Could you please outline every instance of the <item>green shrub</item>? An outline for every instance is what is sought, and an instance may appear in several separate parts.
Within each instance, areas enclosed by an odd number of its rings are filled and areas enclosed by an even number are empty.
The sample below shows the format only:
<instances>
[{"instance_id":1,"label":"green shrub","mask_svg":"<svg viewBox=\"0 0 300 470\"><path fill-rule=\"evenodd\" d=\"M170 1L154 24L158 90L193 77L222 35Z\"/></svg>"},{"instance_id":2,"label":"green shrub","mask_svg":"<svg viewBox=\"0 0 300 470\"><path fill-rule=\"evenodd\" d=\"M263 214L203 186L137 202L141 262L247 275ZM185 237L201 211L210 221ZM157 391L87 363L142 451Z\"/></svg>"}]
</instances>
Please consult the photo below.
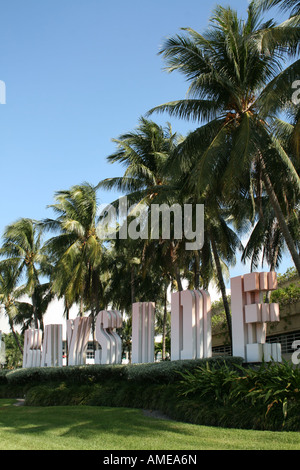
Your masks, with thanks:
<instances>
[{"instance_id":1,"label":"green shrub","mask_svg":"<svg viewBox=\"0 0 300 470\"><path fill-rule=\"evenodd\" d=\"M14 371L7 373L6 378L9 384L28 386L54 382L63 382L77 384L102 383L108 380L125 380L143 383L170 383L179 380L178 371L193 370L200 365L208 363L218 365L222 365L225 360L229 367L234 367L238 364L242 364L242 359L234 357L222 358L214 357L214 358L194 360L170 361L157 363L141 364L117 365L90 365L59 367L42 367L18 369Z\"/></svg>"},{"instance_id":2,"label":"green shrub","mask_svg":"<svg viewBox=\"0 0 300 470\"><path fill-rule=\"evenodd\" d=\"M292 364L284 360L282 363L263 363L258 369L242 368L243 376L236 379L231 392L231 400L241 400L246 402L252 406L263 406L266 415L276 408L281 408L283 420L284 422L288 414L289 405L294 404L300 404L300 368L294 368Z\"/></svg>"},{"instance_id":3,"label":"green shrub","mask_svg":"<svg viewBox=\"0 0 300 470\"><path fill-rule=\"evenodd\" d=\"M74 385L67 385L65 382L60 384L53 385L40 385L30 388L26 394L26 406L59 406L80 405L87 404L85 403L92 392L93 386L87 385L82 385L78 386Z\"/></svg>"},{"instance_id":4,"label":"green shrub","mask_svg":"<svg viewBox=\"0 0 300 470\"><path fill-rule=\"evenodd\" d=\"M187 371L183 373L180 373L182 380L180 381L179 394L183 396L192 396L197 397L197 400L201 401L217 403L223 405L229 402L232 392L232 384L240 375L238 368L230 368L224 361L222 365L210 364L208 363L204 366L197 367L194 371L191 372Z\"/></svg>"},{"instance_id":5,"label":"green shrub","mask_svg":"<svg viewBox=\"0 0 300 470\"><path fill-rule=\"evenodd\" d=\"M5 369L0 369L0 385L4 385L8 383L7 380L7 374L9 371Z\"/></svg>"},{"instance_id":6,"label":"green shrub","mask_svg":"<svg viewBox=\"0 0 300 470\"><path fill-rule=\"evenodd\" d=\"M79 384L84 383L94 383L103 381L113 377L117 378L121 378L125 371L124 366L120 365L87 365L83 366L53 367L46 367L26 368L18 369L7 374L7 383L23 385L65 381L69 383Z\"/></svg>"},{"instance_id":7,"label":"green shrub","mask_svg":"<svg viewBox=\"0 0 300 470\"><path fill-rule=\"evenodd\" d=\"M287 305L298 302L300 301L300 283L295 284L291 283L289 286L280 288L271 293L271 302L278 303L282 306Z\"/></svg>"},{"instance_id":8,"label":"green shrub","mask_svg":"<svg viewBox=\"0 0 300 470\"><path fill-rule=\"evenodd\" d=\"M278 430L283 429L300 430L300 369L295 368L289 362L277 363L264 363L259 367L244 367L240 366L235 370L228 368L226 364L221 368L211 367L201 367L192 373L181 374L182 378L179 388L179 395L187 397L190 409L186 410L185 419L203 424L249 428ZM194 409L194 416L191 416L191 409Z\"/></svg>"},{"instance_id":9,"label":"green shrub","mask_svg":"<svg viewBox=\"0 0 300 470\"><path fill-rule=\"evenodd\" d=\"M234 368L238 365L242 365L242 358L232 357L211 357L213 358L190 360L180 360L146 364L137 364L128 366L126 371L128 379L137 383L151 383L164 384L178 382L180 377L179 374L188 371L193 372L199 367L204 366L207 364L211 364L216 368L222 367L225 362L229 368Z\"/></svg>"}]
</instances>

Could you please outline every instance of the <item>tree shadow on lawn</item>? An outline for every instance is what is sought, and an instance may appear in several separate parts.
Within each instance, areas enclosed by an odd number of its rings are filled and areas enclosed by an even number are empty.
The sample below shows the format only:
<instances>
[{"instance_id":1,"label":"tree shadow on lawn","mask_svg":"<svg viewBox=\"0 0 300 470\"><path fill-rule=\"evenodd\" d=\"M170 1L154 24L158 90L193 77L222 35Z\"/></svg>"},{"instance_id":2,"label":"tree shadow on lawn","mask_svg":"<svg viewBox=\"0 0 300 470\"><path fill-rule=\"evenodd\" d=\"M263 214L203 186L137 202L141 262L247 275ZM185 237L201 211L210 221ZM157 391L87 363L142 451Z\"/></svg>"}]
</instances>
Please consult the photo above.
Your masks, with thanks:
<instances>
[{"instance_id":1,"label":"tree shadow on lawn","mask_svg":"<svg viewBox=\"0 0 300 470\"><path fill-rule=\"evenodd\" d=\"M223 449L266 449L281 448L300 449L299 433L290 433L258 431L254 435L249 431L233 430L195 425L177 421L159 419L145 416L141 409L88 406L53 406L49 407L3 406L0 412L0 437L2 444L0 448L59 450L178 450Z\"/></svg>"},{"instance_id":2,"label":"tree shadow on lawn","mask_svg":"<svg viewBox=\"0 0 300 470\"><path fill-rule=\"evenodd\" d=\"M58 437L71 438L75 438L86 441L94 438L100 440L100 435L113 442L113 436L118 437L118 441L123 438L128 442L128 438L145 440L158 439L159 435L163 434L171 440L173 435L177 434L176 440L184 435L187 438L193 435L192 428L184 423L145 416L142 410L134 409L87 406L65 407L67 406L53 407L28 407L24 407L10 408L10 412L6 413L4 410L0 412L0 426L9 430L10 433L35 436L41 436L44 434L54 434Z\"/></svg>"}]
</instances>

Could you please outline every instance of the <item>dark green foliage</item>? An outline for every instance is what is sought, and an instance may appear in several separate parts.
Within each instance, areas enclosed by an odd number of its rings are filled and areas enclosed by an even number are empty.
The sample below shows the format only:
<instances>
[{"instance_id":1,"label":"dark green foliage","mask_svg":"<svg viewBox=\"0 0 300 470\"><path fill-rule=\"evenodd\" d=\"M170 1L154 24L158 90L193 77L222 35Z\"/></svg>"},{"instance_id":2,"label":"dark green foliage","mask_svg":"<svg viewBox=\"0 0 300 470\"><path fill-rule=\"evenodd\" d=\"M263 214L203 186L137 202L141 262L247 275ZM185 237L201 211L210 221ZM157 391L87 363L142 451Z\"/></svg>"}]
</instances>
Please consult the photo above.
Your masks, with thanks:
<instances>
[{"instance_id":1,"label":"dark green foliage","mask_svg":"<svg viewBox=\"0 0 300 470\"><path fill-rule=\"evenodd\" d=\"M6 379L7 374L9 371L5 369L1 369L3 370L0 370L0 385L7 384L7 377Z\"/></svg>"},{"instance_id":2,"label":"dark green foliage","mask_svg":"<svg viewBox=\"0 0 300 470\"><path fill-rule=\"evenodd\" d=\"M197 367L206 363L220 364L224 364L224 358L219 358L215 357L209 359L176 361L145 364L113 365L95 365L79 366L34 368L18 369L7 374L7 379L10 384L21 385L29 385L53 382L62 382L77 384L77 385L84 384L101 383L108 380L127 380L136 383L170 383L174 381L178 381L179 376L178 372L188 370L193 370ZM238 364L242 364L242 358L228 357L225 363L234 365Z\"/></svg>"},{"instance_id":3,"label":"dark green foliage","mask_svg":"<svg viewBox=\"0 0 300 470\"><path fill-rule=\"evenodd\" d=\"M213 364L215 368L219 368L225 362L229 368L235 367L238 364L242 365L242 358L232 357L228 357L225 359L221 357L214 357L209 359L187 360L182 360L149 364L139 364L127 366L127 375L129 380L135 381L135 383L157 383L157 384L178 382L180 372L189 371L195 371L196 368L202 365L209 364Z\"/></svg>"},{"instance_id":4,"label":"dark green foliage","mask_svg":"<svg viewBox=\"0 0 300 470\"><path fill-rule=\"evenodd\" d=\"M280 304L280 306L289 305L293 303L299 302L300 298L300 283L292 283L288 286L284 287L278 289L271 294L271 301Z\"/></svg>"},{"instance_id":5,"label":"dark green foliage","mask_svg":"<svg viewBox=\"0 0 300 470\"><path fill-rule=\"evenodd\" d=\"M182 379L180 382L180 395L185 396L194 396L200 403L201 401L210 402L216 405L226 405L230 400L232 385L232 383L240 377L240 369L236 368L235 369L228 367L225 361L220 367L215 367L215 365L207 363L206 365L198 367L196 370L190 372L188 371L181 373Z\"/></svg>"},{"instance_id":6,"label":"dark green foliage","mask_svg":"<svg viewBox=\"0 0 300 470\"><path fill-rule=\"evenodd\" d=\"M296 405L300 406L300 369L285 361L282 363L272 363L262 364L257 370L249 369L242 369L243 375L237 379L234 379L231 394L231 399L236 400L241 400L249 403L250 406L262 405L266 415L276 408L281 410L283 421L287 418L290 406Z\"/></svg>"},{"instance_id":7,"label":"dark green foliage","mask_svg":"<svg viewBox=\"0 0 300 470\"><path fill-rule=\"evenodd\" d=\"M126 366L94 365L90 365L88 366L49 367L41 368L43 367L19 369L8 373L7 376L8 382L11 384L28 386L42 383L47 384L51 382L65 382L78 385L83 384L95 383L107 380L113 378L121 378L125 372Z\"/></svg>"},{"instance_id":8,"label":"dark green foliage","mask_svg":"<svg viewBox=\"0 0 300 470\"><path fill-rule=\"evenodd\" d=\"M220 369L213 366L200 367L195 372L182 374L183 379L180 383L180 395L188 398L190 403L194 408L194 414L188 413L186 417L189 421L205 424L232 427L277 430L300 430L300 370L287 362L281 363L264 363L258 367L238 367L234 370L228 368L226 364Z\"/></svg>"}]
</instances>

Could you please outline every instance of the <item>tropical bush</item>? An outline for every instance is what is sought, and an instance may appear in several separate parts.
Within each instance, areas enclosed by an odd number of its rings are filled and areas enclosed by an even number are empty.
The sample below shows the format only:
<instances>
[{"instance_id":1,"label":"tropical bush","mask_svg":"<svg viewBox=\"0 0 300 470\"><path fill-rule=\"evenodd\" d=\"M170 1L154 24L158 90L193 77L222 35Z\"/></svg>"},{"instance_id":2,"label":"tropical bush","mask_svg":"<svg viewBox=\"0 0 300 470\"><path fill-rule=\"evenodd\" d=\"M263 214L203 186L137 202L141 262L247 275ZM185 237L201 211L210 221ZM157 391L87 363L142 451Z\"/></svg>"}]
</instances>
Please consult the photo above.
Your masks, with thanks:
<instances>
[{"instance_id":1,"label":"tropical bush","mask_svg":"<svg viewBox=\"0 0 300 470\"><path fill-rule=\"evenodd\" d=\"M300 430L299 414L300 410L300 369L294 367L291 363L285 361L281 363L263 363L259 366L253 367L247 367L239 366L235 369L229 369L225 363L221 369L208 365L199 367L193 373L189 372L183 373L179 388L179 395L189 398L190 404L194 406L197 411L196 422L210 419L210 424L224 425L234 427L241 427L261 429L281 429Z\"/></svg>"}]
</instances>

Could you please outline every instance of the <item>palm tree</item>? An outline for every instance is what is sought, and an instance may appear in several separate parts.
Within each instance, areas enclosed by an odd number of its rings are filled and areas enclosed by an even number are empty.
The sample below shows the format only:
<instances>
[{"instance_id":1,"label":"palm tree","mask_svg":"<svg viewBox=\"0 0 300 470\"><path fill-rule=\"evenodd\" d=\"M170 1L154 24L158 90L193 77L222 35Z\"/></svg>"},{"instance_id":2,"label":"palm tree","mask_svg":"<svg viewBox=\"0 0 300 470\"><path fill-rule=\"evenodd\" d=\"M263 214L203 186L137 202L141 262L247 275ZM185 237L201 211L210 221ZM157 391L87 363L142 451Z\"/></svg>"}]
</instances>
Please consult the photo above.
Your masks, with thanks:
<instances>
[{"instance_id":1,"label":"palm tree","mask_svg":"<svg viewBox=\"0 0 300 470\"><path fill-rule=\"evenodd\" d=\"M192 204L201 203L205 206L204 228L204 242L200 251L191 253L192 268L194 269L194 287L199 288L200 278L203 289L208 289L210 281L213 281L216 285L221 294L225 312L230 343L232 339L231 312L226 292L225 276L227 278L229 271L229 266L235 265L237 252L243 250L243 246L241 242L238 234L241 230L237 225L233 228L233 219L232 215L224 205L219 191L217 187L207 185L206 190L201 194L196 192L191 194L186 190L185 182L188 181L189 174L182 173L178 185L181 188L182 198L185 194L185 202L194 203Z\"/></svg>"},{"instance_id":2,"label":"palm tree","mask_svg":"<svg viewBox=\"0 0 300 470\"><path fill-rule=\"evenodd\" d=\"M125 167L125 171L123 176L102 180L97 187L108 190L115 189L130 196L130 202L139 202L140 200L153 198L156 192L157 187L163 185L166 180L165 172L163 170L170 155L183 137L173 132L170 123L164 128L152 121L141 117L136 130L122 135L117 139L111 139L117 144L118 150L106 158L109 163L118 163Z\"/></svg>"},{"instance_id":3,"label":"palm tree","mask_svg":"<svg viewBox=\"0 0 300 470\"><path fill-rule=\"evenodd\" d=\"M298 21L299 20L300 12L300 7L299 0L255 0L253 3L255 4L256 8L261 8L262 10L266 10L270 9L274 7L279 7L282 11L286 12L290 12L290 19L293 18L298 17Z\"/></svg>"},{"instance_id":4,"label":"palm tree","mask_svg":"<svg viewBox=\"0 0 300 470\"><path fill-rule=\"evenodd\" d=\"M52 291L60 298L64 298L66 320L68 320L69 309L74 304L79 304L79 315L83 316L84 311L89 311L92 318L92 331L94 335L94 319L103 306L103 288L101 280L101 267L103 251L101 241L98 237L96 228L97 220L97 204L96 189L88 183L73 186L68 190L57 191L55 195L56 203L50 206L58 216L56 219L47 219L42 222L45 229L54 231L58 233L45 242L45 251L54 264L53 273L51 277Z\"/></svg>"},{"instance_id":5,"label":"palm tree","mask_svg":"<svg viewBox=\"0 0 300 470\"><path fill-rule=\"evenodd\" d=\"M151 204L154 203L174 201L175 192L168 174L165 169L169 163L169 159L182 137L173 132L169 123L165 128L153 122L142 117L136 130L122 135L117 139L112 139L118 145L118 150L107 158L110 163L121 163L125 168L124 176L107 179L98 184L98 188L111 189L116 189L127 195L128 202L133 206L143 203L148 207L147 217L151 218ZM172 280L176 280L177 289L182 290L180 271L183 265L179 255L180 245L171 235L171 239L165 240L152 240L149 232L144 240L124 240L118 239L113 242L115 266L118 272L112 276L110 285L118 284L119 288L123 285L122 280L126 279L131 288L129 297L129 291L127 290L127 311L131 310L129 303L132 303L138 299L147 301L152 295L159 302L164 303L164 310L162 330L163 334L163 358L165 358L166 327L167 317L165 301L166 291ZM119 296L119 301L126 297L126 288L125 297Z\"/></svg>"},{"instance_id":6,"label":"palm tree","mask_svg":"<svg viewBox=\"0 0 300 470\"><path fill-rule=\"evenodd\" d=\"M59 233L51 238L45 243L45 250L53 261L54 267L52 279L53 289L59 296L64 296L67 311L73 303L80 303L80 315L83 315L84 304L91 308L93 312L99 312L101 305L101 286L100 275L102 255L102 246L97 234L96 226L97 216L97 206L96 189L88 183L76 185L67 190L58 191L55 195L56 203L50 206L58 216L56 219L47 219L43 221L43 228Z\"/></svg>"},{"instance_id":7,"label":"palm tree","mask_svg":"<svg viewBox=\"0 0 300 470\"><path fill-rule=\"evenodd\" d=\"M21 280L23 275L25 278L25 284L24 291L31 297L32 303L32 310L35 328L39 328L39 318L37 306L37 297L40 286L40 276L49 272L50 263L42 248L42 232L41 228L36 221L26 218L21 218L7 227L4 232L2 246L0 250L0 255L6 258L0 261L1 266L12 264L16 271L16 276Z\"/></svg>"},{"instance_id":8,"label":"palm tree","mask_svg":"<svg viewBox=\"0 0 300 470\"><path fill-rule=\"evenodd\" d=\"M217 181L225 202L233 194L240 194L240 186L248 188L248 193L252 192L252 174L258 165L261 170L261 179L275 213L284 237L297 269L300 274L300 257L288 227L288 223L280 202L280 192L274 190L280 185L278 174L280 170L289 176L288 182L293 188L295 199L299 199L300 189L300 179L293 162L292 157L281 144L273 131L277 115L291 98L291 83L296 80L299 69L299 59L292 63L287 69L283 70L282 65L286 50L277 49L271 54L261 52L257 46L257 35L260 30L265 30L265 25L260 22L260 16L251 3L248 10L248 17L246 21L239 20L236 13L230 8L217 7L211 19L210 28L202 34L185 27L186 34L167 39L161 53L166 61L169 73L177 70L183 74L190 83L187 99L166 103L150 110L149 114L156 112L167 112L173 116L206 123L189 134L183 143L177 148L177 156L174 160L173 172L183 171L190 174L188 185L190 192L201 193L207 185L212 185ZM296 114L295 106L289 102L289 110Z\"/></svg>"},{"instance_id":9,"label":"palm tree","mask_svg":"<svg viewBox=\"0 0 300 470\"><path fill-rule=\"evenodd\" d=\"M268 11L274 7L278 7L280 11L290 13L289 18L278 25L275 23L273 19L266 22L265 26L266 27L259 31L256 37L258 47L263 51L271 53L278 48L285 48L290 55L292 56L299 53L300 39L300 32L299 28L300 24L300 8L298 0L253 0L252 4L258 12L263 12Z\"/></svg>"},{"instance_id":10,"label":"palm tree","mask_svg":"<svg viewBox=\"0 0 300 470\"><path fill-rule=\"evenodd\" d=\"M287 51L287 59L292 59L300 53L300 5L298 0L254 0L253 3L258 12L268 11L274 7L278 7L280 11L290 13L289 18L278 25L274 24L274 20L270 20L266 26L258 32L255 39L259 50L266 54L273 54L276 50ZM285 106L289 111L291 121L294 125L293 133L290 137L290 141L297 158L298 164L300 159L300 113L299 106L291 106L290 91L290 87L299 83L288 80L293 78L289 76L289 66L278 77L272 85L273 95L272 99L275 103L275 108L280 101L280 106ZM279 97L278 90L281 90Z\"/></svg>"},{"instance_id":11,"label":"palm tree","mask_svg":"<svg viewBox=\"0 0 300 470\"><path fill-rule=\"evenodd\" d=\"M24 293L22 288L21 290L19 286L20 271L18 270L18 266L11 262L11 263L2 264L0 267L0 302L4 308L5 312L7 316L10 328L15 341L18 348L23 355L23 349L21 345L17 334L15 328L16 318L19 312L18 307L18 303L17 299Z\"/></svg>"},{"instance_id":12,"label":"palm tree","mask_svg":"<svg viewBox=\"0 0 300 470\"><path fill-rule=\"evenodd\" d=\"M46 282L36 286L34 292L35 302L35 306L25 301L21 301L17 302L18 312L15 317L15 320L17 324L23 325L22 332L31 326L34 317L34 312L38 320L39 328L44 332L44 327L43 318L47 311L49 304L53 300L54 296L54 291L53 293L51 282Z\"/></svg>"},{"instance_id":13,"label":"palm tree","mask_svg":"<svg viewBox=\"0 0 300 470\"><path fill-rule=\"evenodd\" d=\"M106 271L108 273L106 284L106 302L121 311L130 312L132 304L137 301L141 293L139 287L141 279L140 267L141 265L141 253L143 248L140 240L117 240L111 240L106 253L105 263Z\"/></svg>"},{"instance_id":14,"label":"palm tree","mask_svg":"<svg viewBox=\"0 0 300 470\"><path fill-rule=\"evenodd\" d=\"M149 204L149 212L151 216L151 204L167 203L170 207L173 203L178 203L183 207L184 203L201 203L205 200L207 213L206 226L210 230L206 232L207 237L202 250L191 253L185 250L185 239L177 240L174 236L174 227L171 222L170 240L163 239L161 231L158 240L152 240L151 236L138 244L122 243L123 239L117 242L122 249L121 256L125 256L130 245L132 250L131 260L138 258L143 273L151 274L146 287L148 296L152 285L159 279L160 286L156 292L156 298L161 291L161 301L163 306L167 289L175 280L178 290L183 290L181 276L189 275L187 267L193 259L197 279L195 283L195 288L200 288L200 272L201 274L201 283L206 289L214 274L221 291L227 318L229 334L231 337L231 319L223 275L225 263L233 263L235 259L234 253L240 243L236 235L227 225L216 204L212 204L215 195L206 190L206 197L197 196L198 192L190 194L186 189L186 181L189 175L182 171L172 181L168 169L172 163L173 153L179 140L172 139L170 146L170 132L164 138L164 129L153 122L142 119L141 124L135 133L126 134L117 140L120 150L108 158L114 163L120 161L127 167L123 177L115 178L101 182L98 187L123 189L128 192L129 199L136 203L143 201ZM163 350L165 356L166 309L164 305ZM125 266L131 266L131 274L137 269L126 257ZM143 285L143 279L139 278L139 288ZM132 276L129 283L133 287Z\"/></svg>"},{"instance_id":15,"label":"palm tree","mask_svg":"<svg viewBox=\"0 0 300 470\"><path fill-rule=\"evenodd\" d=\"M279 226L278 221L271 206L270 205L268 200L265 196L259 203L262 207L258 209L253 228L243 252L242 257L242 261L246 262L247 260L251 260L251 271L257 269L260 264L263 265L265 261L269 267L270 271L275 271L280 264L284 252L286 248L285 241ZM290 217L289 224L289 231L293 234L297 248L299 249L299 239L297 239L298 227L299 223L298 218L295 213L295 217Z\"/></svg>"},{"instance_id":16,"label":"palm tree","mask_svg":"<svg viewBox=\"0 0 300 470\"><path fill-rule=\"evenodd\" d=\"M171 186L171 180L165 168L169 163L170 156L178 144L183 138L172 131L172 127L168 124L165 129L154 122L142 117L136 131L121 135L118 139L112 139L118 145L118 150L106 159L112 163L120 163L126 168L123 176L107 179L102 181L98 184L98 188L109 190L116 189L127 195L128 202L133 205L143 203L149 207L154 200L159 195L163 194L162 198L164 202L174 198L174 190ZM179 290L182 290L181 281L179 273L180 269L176 243L174 240L168 240L168 248L165 252L165 256L170 257L173 265L173 273L177 280ZM141 258L142 252L137 256ZM148 243L146 239L145 246Z\"/></svg>"}]
</instances>

